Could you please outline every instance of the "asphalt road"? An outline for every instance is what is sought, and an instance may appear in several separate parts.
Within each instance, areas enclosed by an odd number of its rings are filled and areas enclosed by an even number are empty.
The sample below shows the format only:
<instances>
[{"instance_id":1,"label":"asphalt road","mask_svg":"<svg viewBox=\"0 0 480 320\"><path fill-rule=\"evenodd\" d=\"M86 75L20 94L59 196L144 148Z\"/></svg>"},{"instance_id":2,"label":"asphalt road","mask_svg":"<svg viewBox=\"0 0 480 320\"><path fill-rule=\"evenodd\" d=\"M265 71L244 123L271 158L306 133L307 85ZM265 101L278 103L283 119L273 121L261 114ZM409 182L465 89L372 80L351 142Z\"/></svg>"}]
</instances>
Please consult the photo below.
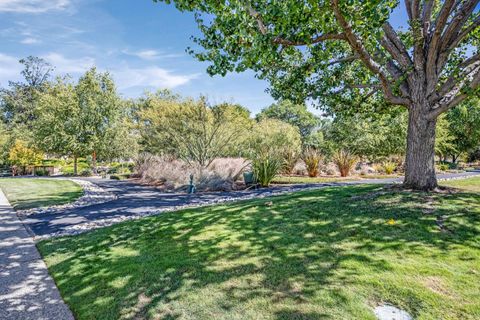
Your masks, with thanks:
<instances>
[{"instance_id":1,"label":"asphalt road","mask_svg":"<svg viewBox=\"0 0 480 320\"><path fill-rule=\"evenodd\" d=\"M24 218L23 223L37 236L43 236L58 233L77 225L82 225L101 220L129 216L137 216L147 212L154 212L185 205L197 205L209 201L213 202L224 199L238 199L251 195L268 195L276 191L287 191L292 192L314 187L342 186L364 184L385 184L400 183L403 178L392 178L388 179L367 179L337 183L325 183L302 185L278 186L273 188L233 192L199 193L191 195L186 194L164 193L153 187L144 186L128 181L105 180L99 179L86 179L116 194L118 198L110 202L74 209L66 210L61 213L42 213ZM439 179L449 179L480 175L479 171L454 174L437 175Z\"/></svg>"}]
</instances>

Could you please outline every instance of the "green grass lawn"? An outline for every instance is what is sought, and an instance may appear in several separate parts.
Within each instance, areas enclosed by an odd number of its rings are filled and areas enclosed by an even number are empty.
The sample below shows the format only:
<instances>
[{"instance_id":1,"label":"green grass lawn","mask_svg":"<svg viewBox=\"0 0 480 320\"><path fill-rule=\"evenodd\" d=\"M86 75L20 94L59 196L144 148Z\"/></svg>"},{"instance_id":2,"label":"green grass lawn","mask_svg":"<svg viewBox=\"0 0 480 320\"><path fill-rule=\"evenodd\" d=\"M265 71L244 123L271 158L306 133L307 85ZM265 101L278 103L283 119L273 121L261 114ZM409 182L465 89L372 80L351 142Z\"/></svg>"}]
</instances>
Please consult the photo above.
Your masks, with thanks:
<instances>
[{"instance_id":1,"label":"green grass lawn","mask_svg":"<svg viewBox=\"0 0 480 320\"><path fill-rule=\"evenodd\" d=\"M81 187L72 181L55 179L46 179L12 178L0 178L0 187L5 194L12 206L16 209L21 210L68 203L74 201L81 196L83 192Z\"/></svg>"},{"instance_id":2,"label":"green grass lawn","mask_svg":"<svg viewBox=\"0 0 480 320\"><path fill-rule=\"evenodd\" d=\"M319 177L297 176L276 176L272 183L277 184L293 184L316 183L329 183L347 181L367 179L379 179L392 178L399 177L399 175L373 174L372 175L358 176L351 176L343 178L341 177Z\"/></svg>"},{"instance_id":3,"label":"green grass lawn","mask_svg":"<svg viewBox=\"0 0 480 320\"><path fill-rule=\"evenodd\" d=\"M480 193L480 177L472 177L474 178L462 179L445 181L441 182L442 185L455 188L459 188L465 190L473 192L477 192Z\"/></svg>"},{"instance_id":4,"label":"green grass lawn","mask_svg":"<svg viewBox=\"0 0 480 320\"><path fill-rule=\"evenodd\" d=\"M371 308L381 302L388 302L405 309L417 319L480 319L480 194L469 191L447 194L409 193L373 186L355 186L303 192L266 199L178 211L121 224L81 235L39 242L39 248L64 298L78 319L365 319L375 319ZM467 184L480 186L480 179L470 179ZM465 180L452 182L456 185L463 184Z\"/></svg>"}]
</instances>

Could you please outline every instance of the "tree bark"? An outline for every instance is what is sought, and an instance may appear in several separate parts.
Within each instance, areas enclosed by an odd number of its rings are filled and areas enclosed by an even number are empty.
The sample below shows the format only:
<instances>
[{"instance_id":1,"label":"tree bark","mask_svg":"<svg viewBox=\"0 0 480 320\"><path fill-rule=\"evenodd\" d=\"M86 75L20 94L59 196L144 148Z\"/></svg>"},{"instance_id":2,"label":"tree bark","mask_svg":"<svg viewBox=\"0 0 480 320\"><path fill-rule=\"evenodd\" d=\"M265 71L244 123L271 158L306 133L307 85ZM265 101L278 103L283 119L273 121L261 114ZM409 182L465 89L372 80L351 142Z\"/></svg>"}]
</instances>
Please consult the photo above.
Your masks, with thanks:
<instances>
[{"instance_id":1,"label":"tree bark","mask_svg":"<svg viewBox=\"0 0 480 320\"><path fill-rule=\"evenodd\" d=\"M74 156L74 175L77 176L78 174L77 156L75 154Z\"/></svg>"},{"instance_id":2,"label":"tree bark","mask_svg":"<svg viewBox=\"0 0 480 320\"><path fill-rule=\"evenodd\" d=\"M432 190L438 187L435 170L435 147L436 119L428 119L426 115L427 106L424 104L413 104L409 110L409 120L407 138L407 150L406 154L404 187L419 190Z\"/></svg>"},{"instance_id":3,"label":"tree bark","mask_svg":"<svg viewBox=\"0 0 480 320\"><path fill-rule=\"evenodd\" d=\"M92 154L92 172L95 174L97 174L97 155L95 149Z\"/></svg>"}]
</instances>

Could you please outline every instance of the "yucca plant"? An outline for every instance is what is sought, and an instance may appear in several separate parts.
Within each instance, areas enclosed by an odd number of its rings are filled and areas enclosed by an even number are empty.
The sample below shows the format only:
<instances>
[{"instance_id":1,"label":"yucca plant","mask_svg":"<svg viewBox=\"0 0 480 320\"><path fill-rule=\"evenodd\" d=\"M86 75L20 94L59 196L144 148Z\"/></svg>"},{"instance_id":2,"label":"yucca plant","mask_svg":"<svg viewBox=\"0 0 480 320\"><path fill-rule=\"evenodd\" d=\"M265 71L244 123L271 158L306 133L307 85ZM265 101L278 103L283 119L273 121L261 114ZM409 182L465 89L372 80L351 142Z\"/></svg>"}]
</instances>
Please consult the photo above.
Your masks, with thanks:
<instances>
[{"instance_id":1,"label":"yucca plant","mask_svg":"<svg viewBox=\"0 0 480 320\"><path fill-rule=\"evenodd\" d=\"M318 176L319 172L319 168L323 157L322 156L317 150L310 148L309 148L304 151L302 158L306 166L307 174L308 172L309 177L314 177Z\"/></svg>"},{"instance_id":2,"label":"yucca plant","mask_svg":"<svg viewBox=\"0 0 480 320\"><path fill-rule=\"evenodd\" d=\"M389 174L393 174L397 166L396 163L390 161L386 161L382 164L382 168L385 173L391 175Z\"/></svg>"},{"instance_id":3,"label":"yucca plant","mask_svg":"<svg viewBox=\"0 0 480 320\"><path fill-rule=\"evenodd\" d=\"M268 187L272 181L282 168L282 161L277 157L273 157L266 155L257 158L252 161L252 170L254 174L255 180L260 186L264 187Z\"/></svg>"},{"instance_id":4,"label":"yucca plant","mask_svg":"<svg viewBox=\"0 0 480 320\"><path fill-rule=\"evenodd\" d=\"M350 172L358 161L358 157L355 155L346 150L341 150L336 152L333 156L333 161L337 167L340 172L341 176L342 177L346 177L348 176Z\"/></svg>"}]
</instances>

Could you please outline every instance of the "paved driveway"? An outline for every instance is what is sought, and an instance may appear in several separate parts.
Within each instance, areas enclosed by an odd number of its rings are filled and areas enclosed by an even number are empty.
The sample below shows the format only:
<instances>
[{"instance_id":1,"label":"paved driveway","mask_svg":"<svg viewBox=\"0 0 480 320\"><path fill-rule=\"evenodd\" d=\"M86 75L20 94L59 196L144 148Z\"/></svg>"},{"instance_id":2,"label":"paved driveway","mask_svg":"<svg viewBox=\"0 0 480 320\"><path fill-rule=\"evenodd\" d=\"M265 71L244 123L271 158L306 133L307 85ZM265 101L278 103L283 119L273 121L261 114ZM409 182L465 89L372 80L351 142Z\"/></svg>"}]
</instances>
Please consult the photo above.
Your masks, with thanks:
<instances>
[{"instance_id":1,"label":"paved driveway","mask_svg":"<svg viewBox=\"0 0 480 320\"><path fill-rule=\"evenodd\" d=\"M207 193L200 193L192 195L185 194L163 193L153 187L143 186L127 181L104 180L98 179L86 179L116 194L119 199L102 204L68 210L61 213L53 213L38 214L26 217L23 221L36 236L45 236L64 232L73 228L91 223L99 223L99 221L109 221L120 220L126 217L132 217L188 205L192 206L204 203L237 199L259 195L269 195L276 192L297 191L309 188L320 188L330 186L340 186L360 184L388 184L401 182L402 178L393 178L389 179L368 179L338 183L327 183L286 186L279 186L274 188L237 192ZM451 178L459 178L470 176L480 175L480 171L456 174L438 175L438 179Z\"/></svg>"}]
</instances>

